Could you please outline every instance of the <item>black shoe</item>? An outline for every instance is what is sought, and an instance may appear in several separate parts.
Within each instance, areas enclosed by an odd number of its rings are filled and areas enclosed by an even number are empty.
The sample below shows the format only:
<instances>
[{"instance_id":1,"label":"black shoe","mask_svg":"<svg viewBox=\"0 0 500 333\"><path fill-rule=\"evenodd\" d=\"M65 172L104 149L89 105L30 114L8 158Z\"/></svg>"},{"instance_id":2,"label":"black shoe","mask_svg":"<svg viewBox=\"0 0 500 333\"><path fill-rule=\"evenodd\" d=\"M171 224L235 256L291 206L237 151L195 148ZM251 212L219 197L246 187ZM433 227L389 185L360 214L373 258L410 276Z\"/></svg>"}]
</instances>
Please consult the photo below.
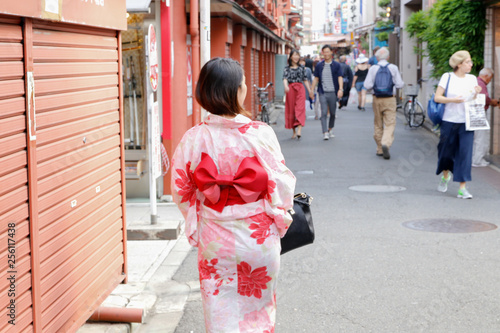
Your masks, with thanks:
<instances>
[{"instance_id":1,"label":"black shoe","mask_svg":"<svg viewBox=\"0 0 500 333\"><path fill-rule=\"evenodd\" d=\"M302 135L297 135L297 140L300 140L301 136Z\"/></svg>"},{"instance_id":2,"label":"black shoe","mask_svg":"<svg viewBox=\"0 0 500 333\"><path fill-rule=\"evenodd\" d=\"M376 156L383 156L383 153L376 153Z\"/></svg>"},{"instance_id":3,"label":"black shoe","mask_svg":"<svg viewBox=\"0 0 500 333\"><path fill-rule=\"evenodd\" d=\"M382 145L383 154L383 158L386 159L390 159L390 156L389 149L386 145Z\"/></svg>"},{"instance_id":4,"label":"black shoe","mask_svg":"<svg viewBox=\"0 0 500 333\"><path fill-rule=\"evenodd\" d=\"M359 106L358 105L358 110L362 110L363 108Z\"/></svg>"}]
</instances>

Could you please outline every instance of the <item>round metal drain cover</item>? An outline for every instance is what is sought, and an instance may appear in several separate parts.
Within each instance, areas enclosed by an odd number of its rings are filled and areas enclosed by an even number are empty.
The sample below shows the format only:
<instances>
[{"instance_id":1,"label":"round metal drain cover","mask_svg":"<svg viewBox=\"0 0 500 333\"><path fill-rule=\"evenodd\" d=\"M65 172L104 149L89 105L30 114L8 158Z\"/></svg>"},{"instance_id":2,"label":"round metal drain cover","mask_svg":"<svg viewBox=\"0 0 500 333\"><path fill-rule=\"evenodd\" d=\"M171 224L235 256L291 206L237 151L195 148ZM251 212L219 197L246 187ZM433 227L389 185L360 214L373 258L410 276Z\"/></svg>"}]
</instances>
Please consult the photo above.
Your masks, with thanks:
<instances>
[{"instance_id":1,"label":"round metal drain cover","mask_svg":"<svg viewBox=\"0 0 500 333\"><path fill-rule=\"evenodd\" d=\"M464 233L481 232L493 230L497 228L497 225L489 223L479 221L459 219L427 219L423 220L419 220L409 221L402 224L406 228L422 231L438 232L447 233Z\"/></svg>"},{"instance_id":2,"label":"round metal drain cover","mask_svg":"<svg viewBox=\"0 0 500 333\"><path fill-rule=\"evenodd\" d=\"M354 186L350 186L349 189L354 191L365 192L383 193L386 192L397 192L406 190L406 188L401 186L385 185L358 185Z\"/></svg>"}]
</instances>

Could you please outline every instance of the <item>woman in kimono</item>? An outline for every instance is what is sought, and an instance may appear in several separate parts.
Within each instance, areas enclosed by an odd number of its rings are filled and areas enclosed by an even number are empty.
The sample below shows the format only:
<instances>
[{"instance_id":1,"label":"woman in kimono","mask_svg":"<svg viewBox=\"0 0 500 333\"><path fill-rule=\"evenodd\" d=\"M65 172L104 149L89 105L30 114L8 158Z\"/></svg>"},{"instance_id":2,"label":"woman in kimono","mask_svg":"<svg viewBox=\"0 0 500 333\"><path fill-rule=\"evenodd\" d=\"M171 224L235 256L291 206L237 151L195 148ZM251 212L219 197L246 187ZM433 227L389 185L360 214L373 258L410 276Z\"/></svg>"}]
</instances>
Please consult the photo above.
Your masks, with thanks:
<instances>
[{"instance_id":1,"label":"woman in kimono","mask_svg":"<svg viewBox=\"0 0 500 333\"><path fill-rule=\"evenodd\" d=\"M225 58L213 58L202 68L196 90L196 98L200 105L210 112L205 121L187 131L175 151L172 164L172 191L174 199L186 220L185 233L191 245L198 247L198 266L206 328L207 332L274 332L276 309L276 287L280 262L280 242L292 220L287 211L293 207L293 197L295 178L291 171L287 168L273 129L264 123L250 120L243 106L247 90L243 70L237 61Z\"/></svg>"}]
</instances>

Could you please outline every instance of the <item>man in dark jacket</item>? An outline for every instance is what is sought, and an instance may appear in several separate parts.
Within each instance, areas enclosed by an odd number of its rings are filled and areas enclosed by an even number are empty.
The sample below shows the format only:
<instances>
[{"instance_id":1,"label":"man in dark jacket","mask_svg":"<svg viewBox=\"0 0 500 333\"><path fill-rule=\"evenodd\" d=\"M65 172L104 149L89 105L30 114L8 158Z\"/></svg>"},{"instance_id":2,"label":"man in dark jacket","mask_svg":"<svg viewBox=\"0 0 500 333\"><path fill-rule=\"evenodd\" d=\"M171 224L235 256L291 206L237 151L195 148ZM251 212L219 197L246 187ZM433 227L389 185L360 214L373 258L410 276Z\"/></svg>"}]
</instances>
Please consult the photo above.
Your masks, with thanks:
<instances>
[{"instance_id":1,"label":"man in dark jacket","mask_svg":"<svg viewBox=\"0 0 500 333\"><path fill-rule=\"evenodd\" d=\"M321 120L323 136L324 141L334 137L333 130L335 122L335 117L337 104L337 100L342 98L343 94L343 83L342 70L340 64L332 59L333 53L333 48L329 45L325 45L322 49L324 60L318 63L315 68L312 89L309 98L314 99L314 89L318 84L318 91L321 108ZM327 118L329 112L330 117L327 128Z\"/></svg>"},{"instance_id":2,"label":"man in dark jacket","mask_svg":"<svg viewBox=\"0 0 500 333\"><path fill-rule=\"evenodd\" d=\"M343 96L339 101L339 108L340 110L343 106L347 106L351 87L353 79L353 73L349 65L346 64L346 56L342 54L339 59L342 70L343 76Z\"/></svg>"}]
</instances>

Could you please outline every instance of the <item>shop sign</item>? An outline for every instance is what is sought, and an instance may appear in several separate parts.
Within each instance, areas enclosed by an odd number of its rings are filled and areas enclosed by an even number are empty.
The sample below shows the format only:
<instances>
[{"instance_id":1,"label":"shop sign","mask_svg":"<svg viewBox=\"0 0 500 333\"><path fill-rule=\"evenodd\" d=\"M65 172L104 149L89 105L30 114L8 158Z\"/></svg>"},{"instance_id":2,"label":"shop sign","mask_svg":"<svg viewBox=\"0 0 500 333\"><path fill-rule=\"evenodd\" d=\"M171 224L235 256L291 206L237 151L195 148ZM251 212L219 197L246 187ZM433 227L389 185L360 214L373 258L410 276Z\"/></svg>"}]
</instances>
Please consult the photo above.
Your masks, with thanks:
<instances>
[{"instance_id":1,"label":"shop sign","mask_svg":"<svg viewBox=\"0 0 500 333\"><path fill-rule=\"evenodd\" d=\"M334 26L333 33L336 34L341 34L342 32L341 25L342 27L342 13L340 10L336 10L334 16L334 22L333 20Z\"/></svg>"},{"instance_id":2,"label":"shop sign","mask_svg":"<svg viewBox=\"0 0 500 333\"><path fill-rule=\"evenodd\" d=\"M342 16L341 23L341 33L343 34L347 33L347 29L349 10L349 6L347 2L342 2L341 5L341 10L342 8L341 15Z\"/></svg>"},{"instance_id":3,"label":"shop sign","mask_svg":"<svg viewBox=\"0 0 500 333\"><path fill-rule=\"evenodd\" d=\"M153 91L156 91L158 87L159 72L158 65L157 47L155 31L154 26L150 23L148 31L148 47L149 69L149 80Z\"/></svg>"}]
</instances>

